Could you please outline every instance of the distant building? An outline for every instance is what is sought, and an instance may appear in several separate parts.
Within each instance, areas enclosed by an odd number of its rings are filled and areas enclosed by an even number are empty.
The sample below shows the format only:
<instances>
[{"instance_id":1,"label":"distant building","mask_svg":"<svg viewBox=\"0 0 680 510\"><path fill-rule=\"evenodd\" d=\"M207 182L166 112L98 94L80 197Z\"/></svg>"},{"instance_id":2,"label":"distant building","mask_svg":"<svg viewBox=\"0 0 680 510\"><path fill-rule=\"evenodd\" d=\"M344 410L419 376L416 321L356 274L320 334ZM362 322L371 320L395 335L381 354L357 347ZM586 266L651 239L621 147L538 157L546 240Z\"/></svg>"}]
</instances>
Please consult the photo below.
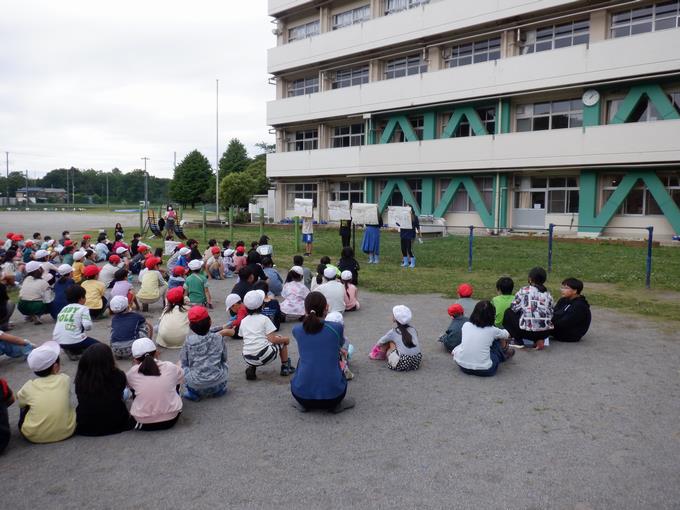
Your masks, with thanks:
<instances>
[{"instance_id":1,"label":"distant building","mask_svg":"<svg viewBox=\"0 0 680 510\"><path fill-rule=\"evenodd\" d=\"M57 203L66 202L66 190L62 188L50 188L28 187L28 199L30 203ZM16 192L16 198L17 202L26 202L27 187L18 188Z\"/></svg>"}]
</instances>

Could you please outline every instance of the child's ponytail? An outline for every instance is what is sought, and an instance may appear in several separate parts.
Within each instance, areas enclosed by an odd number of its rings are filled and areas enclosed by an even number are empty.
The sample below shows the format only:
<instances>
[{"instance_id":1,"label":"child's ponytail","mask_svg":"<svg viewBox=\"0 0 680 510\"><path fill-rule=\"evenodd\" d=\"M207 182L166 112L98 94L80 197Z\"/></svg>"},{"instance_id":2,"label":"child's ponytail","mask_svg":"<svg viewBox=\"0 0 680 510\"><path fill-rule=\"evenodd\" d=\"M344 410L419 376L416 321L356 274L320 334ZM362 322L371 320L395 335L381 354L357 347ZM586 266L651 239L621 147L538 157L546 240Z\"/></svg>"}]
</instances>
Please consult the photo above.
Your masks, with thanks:
<instances>
[{"instance_id":1,"label":"child's ponytail","mask_svg":"<svg viewBox=\"0 0 680 510\"><path fill-rule=\"evenodd\" d=\"M151 353L146 353L142 356L135 359L140 362L140 365L138 371L141 374L147 376L161 376L160 370L157 364L154 356L156 352L149 352Z\"/></svg>"},{"instance_id":2,"label":"child's ponytail","mask_svg":"<svg viewBox=\"0 0 680 510\"><path fill-rule=\"evenodd\" d=\"M349 288L349 286L351 282L350 280L347 280L342 283L344 283L345 291L347 298L350 299Z\"/></svg>"},{"instance_id":3,"label":"child's ponytail","mask_svg":"<svg viewBox=\"0 0 680 510\"><path fill-rule=\"evenodd\" d=\"M398 331L402 338L404 344L406 348L411 348L416 347L412 340L412 336L408 329L409 326L397 322L396 330Z\"/></svg>"},{"instance_id":4,"label":"child's ponytail","mask_svg":"<svg viewBox=\"0 0 680 510\"><path fill-rule=\"evenodd\" d=\"M315 291L309 293L305 299L304 305L306 314L303 320L303 328L306 333L311 334L318 333L323 327L323 323L322 319L326 310L327 302L325 296L319 292Z\"/></svg>"}]
</instances>

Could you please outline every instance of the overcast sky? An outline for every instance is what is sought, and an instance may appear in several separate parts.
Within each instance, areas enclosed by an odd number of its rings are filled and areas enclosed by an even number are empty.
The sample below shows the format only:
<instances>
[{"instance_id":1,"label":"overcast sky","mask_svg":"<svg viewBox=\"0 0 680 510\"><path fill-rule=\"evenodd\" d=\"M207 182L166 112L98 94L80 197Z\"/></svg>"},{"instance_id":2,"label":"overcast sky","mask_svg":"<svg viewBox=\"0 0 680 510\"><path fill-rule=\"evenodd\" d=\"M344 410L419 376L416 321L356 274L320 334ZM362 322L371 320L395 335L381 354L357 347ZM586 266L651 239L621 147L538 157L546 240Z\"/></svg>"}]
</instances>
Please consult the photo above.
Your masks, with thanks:
<instances>
[{"instance_id":1,"label":"overcast sky","mask_svg":"<svg viewBox=\"0 0 680 510\"><path fill-rule=\"evenodd\" d=\"M215 165L216 79L219 79L220 156L230 138L238 137L253 155L258 151L253 145L263 140L273 143L265 118L265 102L275 96L274 86L267 83L266 49L276 44L266 12L266 0L202 0L195 2L172 0L120 0L113 2L74 0L24 0L3 2L0 18L0 170L5 173L5 151L9 151L10 170L28 171L31 178L55 168L68 167L130 170L143 167L142 156L149 156L148 169L153 176L172 177L174 150L179 161L191 150L198 149Z\"/></svg>"}]
</instances>

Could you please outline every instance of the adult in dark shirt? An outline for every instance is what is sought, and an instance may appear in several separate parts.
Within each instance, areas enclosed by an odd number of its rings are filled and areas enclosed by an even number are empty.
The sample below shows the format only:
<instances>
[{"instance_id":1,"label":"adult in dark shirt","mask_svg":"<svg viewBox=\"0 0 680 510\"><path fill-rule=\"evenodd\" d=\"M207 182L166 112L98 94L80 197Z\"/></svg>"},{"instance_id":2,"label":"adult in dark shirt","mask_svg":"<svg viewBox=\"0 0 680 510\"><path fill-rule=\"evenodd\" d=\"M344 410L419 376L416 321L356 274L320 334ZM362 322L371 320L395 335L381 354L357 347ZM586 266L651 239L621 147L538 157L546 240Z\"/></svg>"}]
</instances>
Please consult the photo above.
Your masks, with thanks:
<instances>
[{"instance_id":1,"label":"adult in dark shirt","mask_svg":"<svg viewBox=\"0 0 680 510\"><path fill-rule=\"evenodd\" d=\"M352 220L348 219L346 220L340 220L339 233L341 237L342 243L343 248L351 246L350 245L351 231Z\"/></svg>"},{"instance_id":2,"label":"adult in dark shirt","mask_svg":"<svg viewBox=\"0 0 680 510\"><path fill-rule=\"evenodd\" d=\"M418 218L411 208L411 228L400 228L401 249L403 260L402 267L406 267L415 268L416 262L416 258L412 250L412 245L417 233L420 233L420 226Z\"/></svg>"},{"instance_id":3,"label":"adult in dark shirt","mask_svg":"<svg viewBox=\"0 0 680 510\"><path fill-rule=\"evenodd\" d=\"M234 286L231 291L232 294L236 294L240 296L243 301L246 293L253 289L253 285L255 281L255 277L250 267L246 266L240 269L238 274L239 280Z\"/></svg>"},{"instance_id":4,"label":"adult in dark shirt","mask_svg":"<svg viewBox=\"0 0 680 510\"><path fill-rule=\"evenodd\" d=\"M200 260L204 259L198 248L198 242L194 239L189 239L187 242L187 247L191 249L191 253L189 257L189 260Z\"/></svg>"},{"instance_id":5,"label":"adult in dark shirt","mask_svg":"<svg viewBox=\"0 0 680 510\"><path fill-rule=\"evenodd\" d=\"M129 251L131 255L132 256L133 256L137 255L138 251L138 246L140 242L141 235L139 233L135 233L134 235L133 233L133 239L130 245L130 247Z\"/></svg>"},{"instance_id":6,"label":"adult in dark shirt","mask_svg":"<svg viewBox=\"0 0 680 510\"><path fill-rule=\"evenodd\" d=\"M587 332L591 322L591 313L589 304L584 296L580 295L583 289L583 282L575 278L566 278L561 285L561 297L555 305L553 313L553 321L554 331L552 335L555 340L567 342L578 342Z\"/></svg>"},{"instance_id":7,"label":"adult in dark shirt","mask_svg":"<svg viewBox=\"0 0 680 510\"><path fill-rule=\"evenodd\" d=\"M135 423L134 419L130 415L123 399L123 393L127 384L125 373L116 367L112 351L107 344L98 343L87 348L80 359L75 379L75 389L78 400L78 405L76 409L76 434L91 436L99 436L113 434L132 429Z\"/></svg>"},{"instance_id":8,"label":"adult in dark shirt","mask_svg":"<svg viewBox=\"0 0 680 510\"><path fill-rule=\"evenodd\" d=\"M247 260L247 265L246 267L250 268L252 272L255 277L254 282L261 280L266 281L268 278L261 265L262 259L261 255L258 252L254 251L248 253Z\"/></svg>"},{"instance_id":9,"label":"adult in dark shirt","mask_svg":"<svg viewBox=\"0 0 680 510\"><path fill-rule=\"evenodd\" d=\"M354 252L352 248L346 245L342 250L341 257L338 262L337 267L341 272L347 270L352 272L352 279L351 283L358 286L358 271L360 270L360 266L354 257Z\"/></svg>"}]
</instances>

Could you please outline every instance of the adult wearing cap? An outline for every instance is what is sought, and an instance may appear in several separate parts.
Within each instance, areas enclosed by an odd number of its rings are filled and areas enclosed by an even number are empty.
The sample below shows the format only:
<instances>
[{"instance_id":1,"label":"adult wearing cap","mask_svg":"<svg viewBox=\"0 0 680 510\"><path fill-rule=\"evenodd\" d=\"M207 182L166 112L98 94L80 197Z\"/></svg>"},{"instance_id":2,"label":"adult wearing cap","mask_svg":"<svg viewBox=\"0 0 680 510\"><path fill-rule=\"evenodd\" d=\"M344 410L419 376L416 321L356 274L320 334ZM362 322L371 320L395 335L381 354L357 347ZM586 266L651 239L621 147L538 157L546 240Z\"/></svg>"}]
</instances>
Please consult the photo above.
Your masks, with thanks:
<instances>
[{"instance_id":1,"label":"adult wearing cap","mask_svg":"<svg viewBox=\"0 0 680 510\"><path fill-rule=\"evenodd\" d=\"M182 347L189 332L188 308L185 305L184 287L176 287L167 291L166 298L167 304L160 318L158 326L157 343L163 347L170 349L178 349Z\"/></svg>"},{"instance_id":2,"label":"adult wearing cap","mask_svg":"<svg viewBox=\"0 0 680 510\"><path fill-rule=\"evenodd\" d=\"M26 266L26 276L23 281L19 295L18 309L27 319L35 324L42 324L39 317L47 311L46 298L51 297L49 283L42 278L42 266L40 262L36 261L30 261Z\"/></svg>"},{"instance_id":3,"label":"adult wearing cap","mask_svg":"<svg viewBox=\"0 0 680 510\"><path fill-rule=\"evenodd\" d=\"M202 272L203 264L201 260L195 259L189 262L189 266L190 273L186 278L184 286L187 292L187 296L191 305L209 306L209 308L213 308L210 292L209 290L206 276Z\"/></svg>"},{"instance_id":4,"label":"adult wearing cap","mask_svg":"<svg viewBox=\"0 0 680 510\"><path fill-rule=\"evenodd\" d=\"M348 401L343 406L347 388L347 381L340 367L339 360L339 352L344 343L344 329L341 323L324 321L329 309L326 299L320 292L311 292L305 299L305 315L303 323L293 328L293 335L297 343L300 358L296 372L291 382L291 393L303 410L322 409L336 412L354 406L353 401Z\"/></svg>"},{"instance_id":5,"label":"adult wearing cap","mask_svg":"<svg viewBox=\"0 0 680 510\"><path fill-rule=\"evenodd\" d=\"M60 345L53 341L48 341L31 352L27 358L28 366L38 377L25 383L23 387L17 392L17 399L20 409L19 429L24 438L34 443L49 443L63 440L73 435L76 425L76 419L75 412L70 403L70 379L68 375L60 373Z\"/></svg>"},{"instance_id":6,"label":"adult wearing cap","mask_svg":"<svg viewBox=\"0 0 680 510\"><path fill-rule=\"evenodd\" d=\"M329 312L334 312L345 313L345 287L341 282L337 280L337 270L333 267L327 267L324 271L324 283L320 285L315 290L322 293L325 297L329 306Z\"/></svg>"},{"instance_id":7,"label":"adult wearing cap","mask_svg":"<svg viewBox=\"0 0 680 510\"><path fill-rule=\"evenodd\" d=\"M159 257L149 257L146 261L145 265L147 270L142 277L141 282L141 287L137 295L137 299L142 303L143 311L148 311L148 305L153 304L160 301L163 305L167 289L167 285L159 268L162 261Z\"/></svg>"},{"instance_id":8,"label":"adult wearing cap","mask_svg":"<svg viewBox=\"0 0 680 510\"><path fill-rule=\"evenodd\" d=\"M86 300L85 304L88 308L93 319L99 318L105 311L107 307L108 301L105 296L106 289L103 282L99 281L98 277L100 271L97 265L86 266L83 270L83 275L84 279L81 283L82 288L86 290Z\"/></svg>"},{"instance_id":9,"label":"adult wearing cap","mask_svg":"<svg viewBox=\"0 0 680 510\"><path fill-rule=\"evenodd\" d=\"M59 313L68 303L66 296L66 292L71 286L76 285L72 277L73 270L71 266L67 264L61 264L57 270L58 278L53 287L54 298L50 304L49 302L49 312L55 322Z\"/></svg>"},{"instance_id":10,"label":"adult wearing cap","mask_svg":"<svg viewBox=\"0 0 680 510\"><path fill-rule=\"evenodd\" d=\"M464 314L466 317L470 317L475 307L478 302L478 300L472 298L473 293L474 291L473 286L467 283L463 283L457 286L457 293L460 298L455 301L462 306L464 310Z\"/></svg>"},{"instance_id":11,"label":"adult wearing cap","mask_svg":"<svg viewBox=\"0 0 680 510\"><path fill-rule=\"evenodd\" d=\"M133 394L133 398L130 413L136 421L135 430L153 431L169 429L175 425L178 420L182 410L182 401L179 395L179 388L184 379L182 369L173 363L159 360L159 354L156 346L150 338L142 338L134 341L132 345L132 355L134 359L134 364L126 374L128 386Z\"/></svg>"},{"instance_id":12,"label":"adult wearing cap","mask_svg":"<svg viewBox=\"0 0 680 510\"><path fill-rule=\"evenodd\" d=\"M110 288L115 278L115 273L121 268L125 266L121 261L120 256L114 254L109 256L108 261L101 269L99 275L99 279L104 285L106 289Z\"/></svg>"},{"instance_id":13,"label":"adult wearing cap","mask_svg":"<svg viewBox=\"0 0 680 510\"><path fill-rule=\"evenodd\" d=\"M453 303L447 310L448 314L452 319L450 324L444 333L440 337L438 341L442 343L445 349L450 354L454 348L461 343L462 335L462 326L468 321L468 317L465 315L463 306L457 303Z\"/></svg>"}]
</instances>

